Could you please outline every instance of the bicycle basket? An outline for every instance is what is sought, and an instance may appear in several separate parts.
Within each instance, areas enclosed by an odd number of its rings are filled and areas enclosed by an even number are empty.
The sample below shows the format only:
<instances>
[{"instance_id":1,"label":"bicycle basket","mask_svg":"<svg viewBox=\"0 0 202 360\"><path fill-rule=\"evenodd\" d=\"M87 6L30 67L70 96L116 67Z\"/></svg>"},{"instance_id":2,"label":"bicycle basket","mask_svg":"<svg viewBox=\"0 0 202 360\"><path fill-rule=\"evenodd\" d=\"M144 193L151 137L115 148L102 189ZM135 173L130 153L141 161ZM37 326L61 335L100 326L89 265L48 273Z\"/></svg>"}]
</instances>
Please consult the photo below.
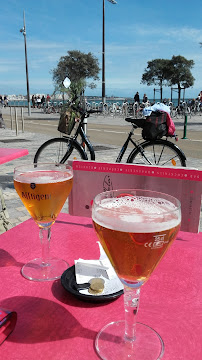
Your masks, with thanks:
<instances>
[{"instance_id":1,"label":"bicycle basket","mask_svg":"<svg viewBox=\"0 0 202 360\"><path fill-rule=\"evenodd\" d=\"M162 138L163 136L167 135L167 126L166 119L167 115L166 112L157 111L151 113L150 116L146 117L146 118L144 122L144 126L142 132L142 137L146 140L154 140Z\"/></svg>"},{"instance_id":2,"label":"bicycle basket","mask_svg":"<svg viewBox=\"0 0 202 360\"><path fill-rule=\"evenodd\" d=\"M80 113L75 111L70 108L61 112L58 127L58 131L62 132L60 133L66 133L64 134L70 135L75 125L76 119L79 118L80 118Z\"/></svg>"}]
</instances>

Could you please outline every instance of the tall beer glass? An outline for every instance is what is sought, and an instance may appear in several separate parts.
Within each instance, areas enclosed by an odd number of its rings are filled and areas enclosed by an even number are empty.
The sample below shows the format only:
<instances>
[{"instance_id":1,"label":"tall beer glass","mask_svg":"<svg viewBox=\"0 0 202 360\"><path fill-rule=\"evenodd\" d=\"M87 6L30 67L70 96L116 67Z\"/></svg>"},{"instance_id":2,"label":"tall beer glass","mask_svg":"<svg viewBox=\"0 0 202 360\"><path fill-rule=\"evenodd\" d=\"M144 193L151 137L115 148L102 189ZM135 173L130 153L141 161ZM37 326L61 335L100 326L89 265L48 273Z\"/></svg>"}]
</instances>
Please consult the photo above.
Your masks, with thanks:
<instances>
[{"instance_id":1,"label":"tall beer glass","mask_svg":"<svg viewBox=\"0 0 202 360\"><path fill-rule=\"evenodd\" d=\"M117 274L124 285L124 295L125 321L112 322L104 327L99 333L96 339L96 349L102 359L109 360L129 359L142 360L154 360L159 359L163 356L164 348L163 341L158 333L148 326L140 323L136 323L136 316L138 309L140 290L141 286L146 282L176 237L180 228L181 218L181 211L180 202L175 198L171 196L153 191L141 190L111 190L96 196L93 203L92 216L94 227L99 239Z\"/></svg>"},{"instance_id":2,"label":"tall beer glass","mask_svg":"<svg viewBox=\"0 0 202 360\"><path fill-rule=\"evenodd\" d=\"M16 167L14 170L14 185L17 192L24 205L40 229L39 234L42 247L42 257L33 260L23 266L22 271L23 276L30 280L45 281L60 278L61 274L68 268L68 263L63 260L55 258L51 258L49 254L51 234L51 227L54 223L64 204L71 190L73 182L73 172L71 166L60 164L30 164Z\"/></svg>"}]
</instances>

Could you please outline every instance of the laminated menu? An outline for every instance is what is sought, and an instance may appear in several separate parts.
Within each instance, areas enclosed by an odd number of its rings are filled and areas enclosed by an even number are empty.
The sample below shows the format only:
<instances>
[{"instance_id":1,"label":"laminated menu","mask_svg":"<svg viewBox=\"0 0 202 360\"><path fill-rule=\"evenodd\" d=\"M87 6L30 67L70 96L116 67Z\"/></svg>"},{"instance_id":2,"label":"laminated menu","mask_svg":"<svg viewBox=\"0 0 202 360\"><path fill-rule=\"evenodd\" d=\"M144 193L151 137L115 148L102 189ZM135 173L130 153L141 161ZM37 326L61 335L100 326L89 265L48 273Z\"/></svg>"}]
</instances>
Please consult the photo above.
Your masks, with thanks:
<instances>
[{"instance_id":1,"label":"laminated menu","mask_svg":"<svg viewBox=\"0 0 202 360\"><path fill-rule=\"evenodd\" d=\"M170 168L130 164L92 162L90 161L73 161L74 183L69 199L69 214L76 216L80 216L91 217L91 209L93 200L96 194L109 190L122 189L146 189L166 193L180 199L182 210L182 218L181 231L197 233L199 230L202 187L202 171L188 168Z\"/></svg>"}]
</instances>

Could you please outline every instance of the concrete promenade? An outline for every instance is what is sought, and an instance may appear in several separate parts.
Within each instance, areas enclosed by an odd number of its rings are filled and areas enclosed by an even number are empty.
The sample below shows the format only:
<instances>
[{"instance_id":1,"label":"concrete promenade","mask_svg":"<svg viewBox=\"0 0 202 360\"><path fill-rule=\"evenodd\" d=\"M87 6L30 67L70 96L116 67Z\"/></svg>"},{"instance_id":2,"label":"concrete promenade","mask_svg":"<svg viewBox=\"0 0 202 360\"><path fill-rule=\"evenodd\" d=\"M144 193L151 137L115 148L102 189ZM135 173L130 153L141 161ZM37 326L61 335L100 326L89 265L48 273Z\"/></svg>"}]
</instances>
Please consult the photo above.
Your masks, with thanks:
<instances>
[{"instance_id":1,"label":"concrete promenade","mask_svg":"<svg viewBox=\"0 0 202 360\"><path fill-rule=\"evenodd\" d=\"M0 147L21 148L28 149L29 155L4 164L0 164L0 187L2 188L6 203L12 225L14 226L24 221L30 217L20 200L13 186L13 173L14 167L25 163L32 162L36 151L42 143L54 136L30 132L26 131L26 125L24 133L20 128L17 136L16 134L16 130L10 130L8 125L5 129L0 129ZM108 144L107 147L100 146L100 150L96 152L96 160L99 161L114 162L120 148L120 147ZM202 141L199 146L201 146L201 156L197 156L197 158L192 157L187 159L187 166L201 170L202 170ZM195 130L194 123L197 122L197 130L202 133L202 116L198 116L191 119L191 125ZM88 126L94 122L101 123L109 123L109 118L96 117L94 120L92 115L88 121ZM47 114L43 114L39 111L38 114L33 113L30 118L40 118L47 119ZM175 120L176 129L182 129L183 124L181 120ZM119 118L114 118L114 126L121 123L125 124L124 120ZM61 211L68 212L68 200ZM8 109L2 109L3 117L8 115ZM95 144L99 146L104 144ZM202 225L201 230L202 232Z\"/></svg>"}]
</instances>

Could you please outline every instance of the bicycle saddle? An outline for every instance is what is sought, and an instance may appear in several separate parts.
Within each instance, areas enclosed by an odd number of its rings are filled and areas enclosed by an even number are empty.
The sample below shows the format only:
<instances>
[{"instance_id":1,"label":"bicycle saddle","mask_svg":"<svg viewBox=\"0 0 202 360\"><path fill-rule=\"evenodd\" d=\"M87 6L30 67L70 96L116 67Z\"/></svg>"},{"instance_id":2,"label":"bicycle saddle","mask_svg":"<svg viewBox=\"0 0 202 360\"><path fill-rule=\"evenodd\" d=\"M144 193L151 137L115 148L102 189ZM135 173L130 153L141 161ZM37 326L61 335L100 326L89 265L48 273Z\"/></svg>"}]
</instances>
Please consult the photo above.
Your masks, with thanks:
<instances>
[{"instance_id":1,"label":"bicycle saddle","mask_svg":"<svg viewBox=\"0 0 202 360\"><path fill-rule=\"evenodd\" d=\"M125 121L129 122L135 125L137 126L135 127L142 128L143 128L145 121L145 119L139 119L129 118L125 118Z\"/></svg>"}]
</instances>

